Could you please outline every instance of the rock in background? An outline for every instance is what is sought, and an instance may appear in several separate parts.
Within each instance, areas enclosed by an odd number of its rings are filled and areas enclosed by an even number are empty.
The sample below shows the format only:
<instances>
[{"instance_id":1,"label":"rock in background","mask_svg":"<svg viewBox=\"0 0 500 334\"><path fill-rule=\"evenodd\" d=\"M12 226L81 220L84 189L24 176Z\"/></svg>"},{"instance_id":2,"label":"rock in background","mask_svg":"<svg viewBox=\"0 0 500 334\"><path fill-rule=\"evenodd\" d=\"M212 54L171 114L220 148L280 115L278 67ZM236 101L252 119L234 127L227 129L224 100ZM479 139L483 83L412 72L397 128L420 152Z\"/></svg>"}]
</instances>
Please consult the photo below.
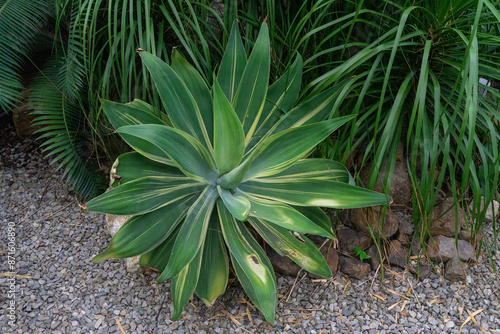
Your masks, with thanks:
<instances>
[{"instance_id":1,"label":"rock in background","mask_svg":"<svg viewBox=\"0 0 500 334\"><path fill-rule=\"evenodd\" d=\"M109 232L112 237L120 228L131 216L116 216L108 214L105 217L106 224ZM126 266L126 270L130 273L139 275L143 273L139 263L140 256L136 256L134 257L125 259Z\"/></svg>"},{"instance_id":2,"label":"rock in background","mask_svg":"<svg viewBox=\"0 0 500 334\"><path fill-rule=\"evenodd\" d=\"M413 192L411 181L409 177L404 156L403 147L401 143L398 148L396 160L391 182L389 194L392 198L394 204L405 206L410 206L411 197ZM374 188L375 191L383 193L382 183L385 177L387 163L384 163L381 168L379 175ZM368 186L369 182L369 174L372 167L372 163L368 163L360 172L360 179L365 186Z\"/></svg>"},{"instance_id":3,"label":"rock in background","mask_svg":"<svg viewBox=\"0 0 500 334\"><path fill-rule=\"evenodd\" d=\"M429 229L431 236L439 236L454 237L455 235L456 227L460 231L465 224L465 220L461 207L456 208L457 205L454 202L453 198L446 198L445 200L435 206L433 212L432 218L433 220ZM455 214L455 209L457 209L457 217Z\"/></svg>"},{"instance_id":4,"label":"rock in background","mask_svg":"<svg viewBox=\"0 0 500 334\"><path fill-rule=\"evenodd\" d=\"M41 128L40 126L32 126L31 124L35 116L31 115L32 110L30 103L26 99L29 94L29 90L24 90L22 94L23 100L13 109L12 114L14 124L17 136L20 137L31 135L37 130Z\"/></svg>"},{"instance_id":5,"label":"rock in background","mask_svg":"<svg viewBox=\"0 0 500 334\"><path fill-rule=\"evenodd\" d=\"M374 235L380 233L387 239L392 237L398 230L402 219L388 208L384 213L380 206L374 207L360 208L342 211L341 216L343 222L348 226L352 227L366 235L371 237L370 228Z\"/></svg>"}]
</instances>

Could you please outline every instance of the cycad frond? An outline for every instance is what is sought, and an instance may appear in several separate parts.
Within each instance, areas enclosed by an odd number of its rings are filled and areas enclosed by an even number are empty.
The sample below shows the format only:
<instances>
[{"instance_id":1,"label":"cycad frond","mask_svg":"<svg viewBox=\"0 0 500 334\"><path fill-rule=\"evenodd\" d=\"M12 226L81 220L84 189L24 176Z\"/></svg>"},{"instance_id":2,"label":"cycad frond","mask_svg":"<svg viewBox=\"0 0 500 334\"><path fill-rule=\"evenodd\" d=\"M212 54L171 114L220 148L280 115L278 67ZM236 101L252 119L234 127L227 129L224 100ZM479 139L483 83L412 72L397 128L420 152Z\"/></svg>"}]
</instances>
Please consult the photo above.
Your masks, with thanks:
<instances>
[{"instance_id":1,"label":"cycad frond","mask_svg":"<svg viewBox=\"0 0 500 334\"><path fill-rule=\"evenodd\" d=\"M20 100L23 87L21 80L20 70L30 51L33 43L51 12L52 6L51 1L47 0L0 0L0 50L1 48L0 57L0 110L7 112L13 108Z\"/></svg>"},{"instance_id":2,"label":"cycad frond","mask_svg":"<svg viewBox=\"0 0 500 334\"><path fill-rule=\"evenodd\" d=\"M29 98L32 104L33 114L38 116L34 121L34 125L42 126L41 132L45 132L39 138L45 140L43 144L44 150L51 152L46 156L51 157L51 163L59 163L58 169L64 168L64 176L82 200L87 200L99 194L105 187L103 174L99 173L96 165L89 160L92 153L92 147L88 147L89 140L86 134L86 127L87 123L81 102L77 99L71 101L63 92L63 88L59 85L65 82L61 77L61 70L64 66L62 59L49 59L48 65L34 81Z\"/></svg>"}]
</instances>

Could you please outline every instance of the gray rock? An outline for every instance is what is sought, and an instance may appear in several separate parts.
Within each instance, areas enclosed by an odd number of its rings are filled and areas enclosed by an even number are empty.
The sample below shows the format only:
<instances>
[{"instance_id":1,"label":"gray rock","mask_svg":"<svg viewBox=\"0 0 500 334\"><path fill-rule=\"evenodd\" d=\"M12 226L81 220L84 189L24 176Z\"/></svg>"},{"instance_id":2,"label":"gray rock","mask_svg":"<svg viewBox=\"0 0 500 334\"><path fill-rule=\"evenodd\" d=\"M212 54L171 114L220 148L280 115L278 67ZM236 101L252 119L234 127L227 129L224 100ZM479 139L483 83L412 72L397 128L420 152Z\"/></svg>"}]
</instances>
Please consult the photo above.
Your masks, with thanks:
<instances>
[{"instance_id":1,"label":"gray rock","mask_svg":"<svg viewBox=\"0 0 500 334\"><path fill-rule=\"evenodd\" d=\"M342 310L342 315L345 316L349 316L354 312L348 307L344 307Z\"/></svg>"},{"instance_id":2,"label":"gray rock","mask_svg":"<svg viewBox=\"0 0 500 334\"><path fill-rule=\"evenodd\" d=\"M407 248L411 245L411 241L410 236L404 233L399 232L396 238L397 241L406 248Z\"/></svg>"},{"instance_id":3,"label":"gray rock","mask_svg":"<svg viewBox=\"0 0 500 334\"><path fill-rule=\"evenodd\" d=\"M371 243L371 238L357 231L345 226L340 226L337 230L337 237L339 241L339 245L341 249L351 253L355 247L360 247L361 249L365 249L369 247Z\"/></svg>"},{"instance_id":4,"label":"gray rock","mask_svg":"<svg viewBox=\"0 0 500 334\"><path fill-rule=\"evenodd\" d=\"M403 233L409 236L411 236L412 235L414 231L414 227L412 223L411 223L406 220L402 219L400 222L400 226L399 229L400 233Z\"/></svg>"},{"instance_id":5,"label":"gray rock","mask_svg":"<svg viewBox=\"0 0 500 334\"><path fill-rule=\"evenodd\" d=\"M413 265L409 267L410 272L414 275L421 280L429 277L432 271L432 267L426 260L422 259L421 259L418 264Z\"/></svg>"},{"instance_id":6,"label":"gray rock","mask_svg":"<svg viewBox=\"0 0 500 334\"><path fill-rule=\"evenodd\" d=\"M467 242L462 240L458 240L458 250L455 244L455 240L453 238L449 238L442 236L436 236L433 240L429 240L427 244L428 257L433 261L446 262L450 259L455 258L459 258L463 261L467 261L474 258L474 250L471 244Z\"/></svg>"},{"instance_id":7,"label":"gray rock","mask_svg":"<svg viewBox=\"0 0 500 334\"><path fill-rule=\"evenodd\" d=\"M465 281L466 279L466 274L468 266L467 264L463 262L461 263L458 258L454 258L447 262L445 270L445 274L444 277L449 280L453 282L460 281Z\"/></svg>"},{"instance_id":8,"label":"gray rock","mask_svg":"<svg viewBox=\"0 0 500 334\"><path fill-rule=\"evenodd\" d=\"M354 278L361 279L367 276L370 271L370 265L353 258L344 256L340 256L340 270L345 274Z\"/></svg>"},{"instance_id":9,"label":"gray rock","mask_svg":"<svg viewBox=\"0 0 500 334\"><path fill-rule=\"evenodd\" d=\"M463 240L470 243L474 246L475 250L480 245L483 238L483 234L481 230L477 231L473 239L471 233L464 225L462 229L459 233L459 239Z\"/></svg>"},{"instance_id":10,"label":"gray rock","mask_svg":"<svg viewBox=\"0 0 500 334\"><path fill-rule=\"evenodd\" d=\"M390 242L388 253L388 260L389 264L403 268L404 268L408 265L407 259L409 254L409 250L404 248L398 240L394 240Z\"/></svg>"},{"instance_id":11,"label":"gray rock","mask_svg":"<svg viewBox=\"0 0 500 334\"><path fill-rule=\"evenodd\" d=\"M446 198L444 201L435 206L432 216L434 220L431 224L429 231L432 237L440 235L450 237L455 237L455 228L457 224L459 232L465 224L465 219L461 208L458 208L458 214L456 220L455 213L455 209L456 205L454 202L453 198Z\"/></svg>"},{"instance_id":12,"label":"gray rock","mask_svg":"<svg viewBox=\"0 0 500 334\"><path fill-rule=\"evenodd\" d=\"M379 253L377 245L373 244L366 252L370 257L369 262L372 270L375 271L376 271L380 264L379 255Z\"/></svg>"},{"instance_id":13,"label":"gray rock","mask_svg":"<svg viewBox=\"0 0 500 334\"><path fill-rule=\"evenodd\" d=\"M493 217L498 218L500 214L500 203L495 200L494 200L490 203L489 204L485 214L485 221L490 223L493 221ZM481 201L480 208L481 211L484 210L484 197L481 197ZM472 211L473 206L473 202L471 201L469 207Z\"/></svg>"},{"instance_id":14,"label":"gray rock","mask_svg":"<svg viewBox=\"0 0 500 334\"><path fill-rule=\"evenodd\" d=\"M451 328L455 327L455 323L454 322L450 320L450 321L447 322L445 326L447 328Z\"/></svg>"}]
</instances>

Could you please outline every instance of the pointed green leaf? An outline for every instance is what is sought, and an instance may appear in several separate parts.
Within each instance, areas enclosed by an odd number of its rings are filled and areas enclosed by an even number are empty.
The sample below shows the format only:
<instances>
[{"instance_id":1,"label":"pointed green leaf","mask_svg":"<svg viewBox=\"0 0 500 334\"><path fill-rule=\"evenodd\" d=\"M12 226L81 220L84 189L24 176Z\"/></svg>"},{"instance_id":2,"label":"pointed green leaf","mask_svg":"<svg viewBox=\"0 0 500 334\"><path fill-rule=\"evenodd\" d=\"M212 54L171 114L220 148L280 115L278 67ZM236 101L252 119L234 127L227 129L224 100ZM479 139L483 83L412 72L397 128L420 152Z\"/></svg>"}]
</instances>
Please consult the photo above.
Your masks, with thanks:
<instances>
[{"instance_id":1,"label":"pointed green leaf","mask_svg":"<svg viewBox=\"0 0 500 334\"><path fill-rule=\"evenodd\" d=\"M146 102L136 98L131 102L125 104L128 106L130 106L156 116L156 117L160 118L165 125L172 126L172 125L168 117L165 113ZM157 123L153 123L151 124L155 124ZM147 123L142 123L145 124Z\"/></svg>"},{"instance_id":2,"label":"pointed green leaf","mask_svg":"<svg viewBox=\"0 0 500 334\"><path fill-rule=\"evenodd\" d=\"M269 80L270 64L270 50L268 28L266 23L263 23L260 32L246 66L240 83L233 102L234 108L243 126L246 135L245 142L248 143L252 137L260 118L266 97Z\"/></svg>"},{"instance_id":3,"label":"pointed green leaf","mask_svg":"<svg viewBox=\"0 0 500 334\"><path fill-rule=\"evenodd\" d=\"M346 122L352 118L352 115L290 129L277 133L260 142L256 147L238 167L232 171L220 177L218 183L225 188L232 188L235 182L244 182L253 178L269 176L282 172L309 153L319 143L327 137L334 131Z\"/></svg>"},{"instance_id":4,"label":"pointed green leaf","mask_svg":"<svg viewBox=\"0 0 500 334\"><path fill-rule=\"evenodd\" d=\"M240 185L240 189L252 195L283 202L293 205L304 206L316 206L334 208L357 208L361 207L385 204L390 202L390 197L386 195L345 183L325 180L309 180L291 181L281 180L274 183L264 183L253 180Z\"/></svg>"},{"instance_id":5,"label":"pointed green leaf","mask_svg":"<svg viewBox=\"0 0 500 334\"><path fill-rule=\"evenodd\" d=\"M235 168L240 162L243 156L245 148L245 141L243 129L236 113L222 91L218 83L215 77L213 90L214 98L214 158L220 175L225 174Z\"/></svg>"},{"instance_id":6,"label":"pointed green leaf","mask_svg":"<svg viewBox=\"0 0 500 334\"><path fill-rule=\"evenodd\" d=\"M332 221L320 207L310 206L291 206L296 210L300 212L300 213L308 218L316 224L325 230L331 232L329 238L333 240L337 240L336 236L334 235Z\"/></svg>"},{"instance_id":7,"label":"pointed green leaf","mask_svg":"<svg viewBox=\"0 0 500 334\"><path fill-rule=\"evenodd\" d=\"M145 124L155 124L168 125L153 113L152 109L150 110L146 109L143 105L138 106L138 102L127 104L118 103L106 100L100 100L105 114L112 126L116 129L123 126Z\"/></svg>"},{"instance_id":8,"label":"pointed green leaf","mask_svg":"<svg viewBox=\"0 0 500 334\"><path fill-rule=\"evenodd\" d=\"M172 57L171 67L183 81L196 101L199 110L203 119L203 123L206 129L208 137L213 144L213 118L212 99L210 93L210 91L202 77L197 70L182 57L178 51L174 50Z\"/></svg>"},{"instance_id":9,"label":"pointed green leaf","mask_svg":"<svg viewBox=\"0 0 500 334\"><path fill-rule=\"evenodd\" d=\"M328 116L333 115L339 94L346 82L342 82L333 87L317 95L311 97L294 108L285 114L274 124L270 124L272 127L262 136L263 132L259 132L259 136L254 136L254 142L256 139L260 143L272 135L288 129L323 121L328 118ZM254 149L258 145L253 142L252 145Z\"/></svg>"},{"instance_id":10,"label":"pointed green leaf","mask_svg":"<svg viewBox=\"0 0 500 334\"><path fill-rule=\"evenodd\" d=\"M105 100L101 100L104 112L111 124L115 130L123 126L146 124L168 125L166 122L159 118L153 113L142 106L138 107L137 103L133 104L123 104ZM173 165L169 158L164 156L159 148L151 148L149 154L150 158L155 157L154 160L168 165ZM140 146L148 145L139 139L135 139L136 144ZM128 144L129 139L125 133L122 137Z\"/></svg>"},{"instance_id":11,"label":"pointed green leaf","mask_svg":"<svg viewBox=\"0 0 500 334\"><path fill-rule=\"evenodd\" d=\"M148 267L157 269L161 273L165 268L169 260L180 228L179 229L179 225L172 234L158 246L145 254L141 255L139 263L141 267ZM162 281L156 280L160 283Z\"/></svg>"},{"instance_id":12,"label":"pointed green leaf","mask_svg":"<svg viewBox=\"0 0 500 334\"><path fill-rule=\"evenodd\" d=\"M232 102L233 100L239 85L247 62L244 48L242 43L237 21L234 21L230 37L223 56L218 74L218 80L223 91L228 100Z\"/></svg>"},{"instance_id":13,"label":"pointed green leaf","mask_svg":"<svg viewBox=\"0 0 500 334\"><path fill-rule=\"evenodd\" d=\"M262 309L259 303L257 292L253 286L253 283L250 278L243 269L238 263L230 252L231 262L232 266L241 285L242 286L252 302L256 307L256 308L262 312Z\"/></svg>"},{"instance_id":14,"label":"pointed green leaf","mask_svg":"<svg viewBox=\"0 0 500 334\"><path fill-rule=\"evenodd\" d=\"M205 239L211 215L215 201L218 197L218 193L215 187L208 186L199 197L195 203L191 207L188 212L185 220L182 225L175 243L171 258L167 266L159 278L159 280L164 280L178 275L184 267L192 261L202 246Z\"/></svg>"},{"instance_id":15,"label":"pointed green leaf","mask_svg":"<svg viewBox=\"0 0 500 334\"><path fill-rule=\"evenodd\" d=\"M186 177L147 176L124 184L87 202L86 206L89 211L117 215L138 215L147 213L162 207L189 195L202 191L207 186Z\"/></svg>"},{"instance_id":16,"label":"pointed green leaf","mask_svg":"<svg viewBox=\"0 0 500 334\"><path fill-rule=\"evenodd\" d=\"M127 106L130 106L160 117L161 112L148 103L139 99L135 98L132 102L126 103Z\"/></svg>"},{"instance_id":17,"label":"pointed green leaf","mask_svg":"<svg viewBox=\"0 0 500 334\"><path fill-rule=\"evenodd\" d=\"M198 140L183 131L170 127L159 125L136 125L134 126L125 126L118 129L117 131L120 135L124 134L128 136L125 139L130 146L143 155L155 161L161 162L151 153L160 151L163 157L170 159L185 175L197 180L207 183L215 183L217 175L210 157L208 153Z\"/></svg>"},{"instance_id":18,"label":"pointed green leaf","mask_svg":"<svg viewBox=\"0 0 500 334\"><path fill-rule=\"evenodd\" d=\"M318 249L315 244L302 234L296 235L292 233L287 229L281 227L258 218L249 218L249 222L254 228L275 251L282 256L286 256L303 268L310 272L327 278L331 278L332 274L328 265L323 256Z\"/></svg>"},{"instance_id":19,"label":"pointed green leaf","mask_svg":"<svg viewBox=\"0 0 500 334\"><path fill-rule=\"evenodd\" d=\"M248 215L251 208L251 205L247 198L244 196L234 194L230 191L219 186L217 186L217 191L218 189L219 194L227 208L235 218L241 221L245 221Z\"/></svg>"},{"instance_id":20,"label":"pointed green leaf","mask_svg":"<svg viewBox=\"0 0 500 334\"><path fill-rule=\"evenodd\" d=\"M156 210L143 215L134 216L125 222L115 234L112 239L108 248L103 252L93 258L93 262L99 262L109 258L113 258L118 259L131 257L146 253L160 244L173 232L176 227L184 218L187 211L194 202L197 196L192 196L186 199L181 199L173 203Z\"/></svg>"},{"instance_id":21,"label":"pointed green leaf","mask_svg":"<svg viewBox=\"0 0 500 334\"><path fill-rule=\"evenodd\" d=\"M194 292L198 282L203 250L201 246L196 255L188 265L183 268L179 274L172 279L171 286L172 301L174 310L171 317L172 321L178 320L184 308L188 303Z\"/></svg>"},{"instance_id":22,"label":"pointed green leaf","mask_svg":"<svg viewBox=\"0 0 500 334\"><path fill-rule=\"evenodd\" d=\"M321 224L316 223L292 207L286 204L253 196L236 189L235 194L239 196L245 196L250 201L251 205L249 216L264 219L270 222L292 231L320 235L330 238L334 238L331 230L331 225L326 228Z\"/></svg>"},{"instance_id":23,"label":"pointed green leaf","mask_svg":"<svg viewBox=\"0 0 500 334\"><path fill-rule=\"evenodd\" d=\"M164 108L170 120L176 128L185 132L197 139L200 142L211 152L212 148L209 137L203 117L195 99L182 79L173 71L171 67L164 62L159 58L149 53L142 50L138 50L142 60L149 72L156 86Z\"/></svg>"},{"instance_id":24,"label":"pointed green leaf","mask_svg":"<svg viewBox=\"0 0 500 334\"><path fill-rule=\"evenodd\" d=\"M196 289L196 293L201 300L209 307L213 305L216 299L225 292L228 280L229 270L229 262L217 212L213 211L204 246L202 263L200 270L200 275Z\"/></svg>"},{"instance_id":25,"label":"pointed green leaf","mask_svg":"<svg viewBox=\"0 0 500 334\"><path fill-rule=\"evenodd\" d=\"M271 264L265 253L241 222L237 222L226 208L220 198L217 203L218 212L225 241L230 251L232 262L241 284L249 296L263 314L268 322L274 324L275 310L277 301L275 275Z\"/></svg>"},{"instance_id":26,"label":"pointed green leaf","mask_svg":"<svg viewBox=\"0 0 500 334\"><path fill-rule=\"evenodd\" d=\"M289 69L274 83L268 89L266 100L255 134L247 148L247 150L251 149L258 142L260 137L267 133L282 116L292 109L299 94L301 85L303 64L301 55L298 53L296 59Z\"/></svg>"},{"instance_id":27,"label":"pointed green leaf","mask_svg":"<svg viewBox=\"0 0 500 334\"><path fill-rule=\"evenodd\" d=\"M110 173L115 185L126 183L146 176L159 176L180 177L185 176L176 166L170 166L156 162L145 157L137 152L129 152L119 156L113 165Z\"/></svg>"},{"instance_id":28,"label":"pointed green leaf","mask_svg":"<svg viewBox=\"0 0 500 334\"><path fill-rule=\"evenodd\" d=\"M278 182L281 180L299 180L304 179L313 180L330 180L340 182L349 183L350 179L350 174L344 165L338 162L327 159L304 159L298 161L287 169L277 174L263 178L259 178L259 182L265 183L268 182Z\"/></svg>"}]
</instances>

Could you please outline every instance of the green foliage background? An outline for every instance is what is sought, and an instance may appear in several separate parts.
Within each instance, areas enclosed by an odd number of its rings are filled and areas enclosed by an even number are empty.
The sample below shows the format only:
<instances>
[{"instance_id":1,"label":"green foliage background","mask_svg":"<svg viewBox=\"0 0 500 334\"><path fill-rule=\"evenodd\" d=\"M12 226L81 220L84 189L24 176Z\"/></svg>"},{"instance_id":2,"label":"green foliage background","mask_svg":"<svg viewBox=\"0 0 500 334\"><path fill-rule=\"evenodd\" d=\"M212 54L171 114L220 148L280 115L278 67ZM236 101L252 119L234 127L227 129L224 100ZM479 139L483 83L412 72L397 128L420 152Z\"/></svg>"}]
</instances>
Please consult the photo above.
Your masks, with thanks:
<instances>
[{"instance_id":1,"label":"green foliage background","mask_svg":"<svg viewBox=\"0 0 500 334\"><path fill-rule=\"evenodd\" d=\"M339 134L322 144L316 155L346 162L351 153L361 151L364 165L373 161L368 186L373 188L383 162L389 167L384 180L384 189L389 189L398 146L402 141L413 188L413 214L421 242L425 240L432 218L432 209L443 190L454 197L455 201L472 201L473 235L481 229L486 209L481 209L481 201L488 203L498 197L500 161L498 143L500 138L498 102L500 27L500 2L488 0L353 1L235 1L139 0L135 1L99 0L0 0L0 45L5 52L0 53L0 76L2 80L0 108L8 112L20 101L23 85L21 71L25 64L36 64L41 73L27 85L30 89L29 99L39 124L44 125L45 148L83 199L90 199L105 189L105 176L97 168L107 165L128 148L113 132L100 107L99 97L121 102L140 98L160 109L159 98L151 87L152 81L135 54L135 49L142 48L168 61L174 47L199 71L210 86L215 65L221 60L232 22L238 20L242 32L245 50L250 51L262 21L268 21L272 49L271 78L277 78L290 67L297 51L304 57L303 94L301 100L322 93L332 95L333 110L331 117L356 114L357 118L343 128ZM485 78L492 86L479 85L479 78ZM486 94L478 94L480 87Z\"/></svg>"}]
</instances>

